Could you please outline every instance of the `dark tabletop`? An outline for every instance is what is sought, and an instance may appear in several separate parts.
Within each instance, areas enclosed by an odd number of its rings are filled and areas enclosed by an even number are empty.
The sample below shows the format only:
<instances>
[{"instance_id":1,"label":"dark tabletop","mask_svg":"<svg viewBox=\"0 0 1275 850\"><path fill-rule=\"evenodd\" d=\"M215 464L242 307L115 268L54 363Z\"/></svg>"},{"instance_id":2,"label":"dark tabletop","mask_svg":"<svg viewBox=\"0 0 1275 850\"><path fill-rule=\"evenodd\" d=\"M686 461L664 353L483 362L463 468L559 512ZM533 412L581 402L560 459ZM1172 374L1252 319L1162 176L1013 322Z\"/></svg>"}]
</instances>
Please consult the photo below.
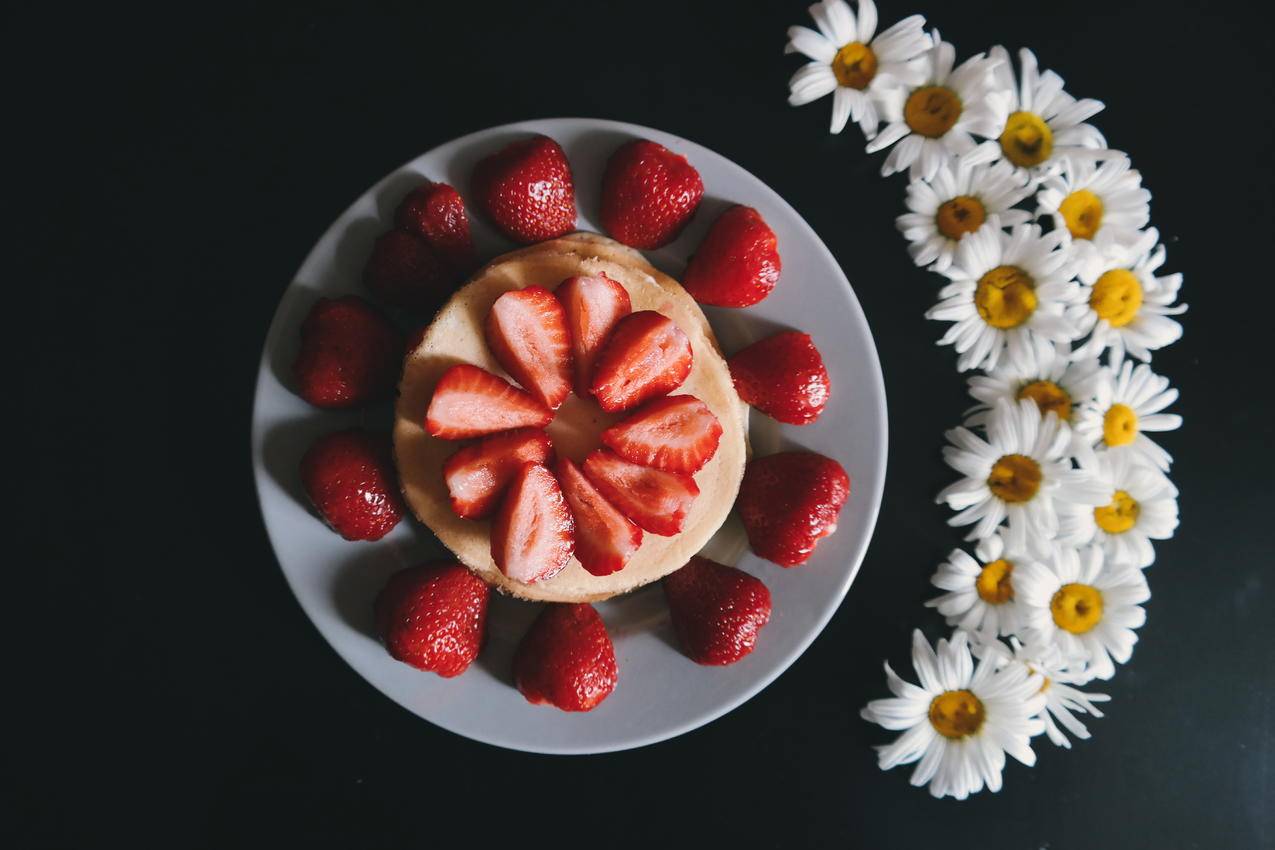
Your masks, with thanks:
<instances>
[{"instance_id":1,"label":"dark tabletop","mask_svg":"<svg viewBox=\"0 0 1275 850\"><path fill-rule=\"evenodd\" d=\"M33 400L30 432L13 459L38 471L9 481L23 503L9 538L30 553L5 565L37 586L5 594L12 622L28 620L5 654L30 681L4 698L24 711L5 737L9 846L257 846L430 846L455 829L469 839L764 847L1247 848L1275 846L1275 597L1272 593L1272 304L1272 46L1245 4L942 2L882 5L882 21L921 11L964 56L993 44L1028 45L1079 94L1107 102L1096 123L1142 169L1173 271L1185 272L1185 338L1153 362L1180 390L1185 427L1162 441L1174 455L1183 524L1147 574L1154 594L1133 660L1102 688L1114 697L1090 739L1064 752L1037 738L1038 766L1008 765L1001 794L941 802L908 785L908 768L879 772L872 747L892 737L857 718L864 702L886 694L881 660L907 670L910 630L945 633L938 615L922 607L934 567L959 539L932 497L952 476L939 459L942 434L969 404L950 349L933 345L942 327L924 319L938 279L913 267L894 225L906 181L880 179L856 129L828 136L829 102L790 109L785 81L801 61L782 53L787 25L809 22L803 2L433 4L418 2L232 8L225 4L75 12L56 3L6 13L7 139L20 147L8 163L18 271L7 288L35 296L35 314L11 307L6 330L28 340L14 366ZM247 450L251 399L262 340L279 296L308 250L337 214L382 175L448 138L517 119L569 115L612 118L661 128L713 148L765 180L807 219L846 269L877 337L889 400L891 458L881 519L858 581L822 636L778 681L729 715L674 741L606 757L543 757L490 748L439 730L384 698L337 657L298 608L277 567L258 514Z\"/></svg>"}]
</instances>

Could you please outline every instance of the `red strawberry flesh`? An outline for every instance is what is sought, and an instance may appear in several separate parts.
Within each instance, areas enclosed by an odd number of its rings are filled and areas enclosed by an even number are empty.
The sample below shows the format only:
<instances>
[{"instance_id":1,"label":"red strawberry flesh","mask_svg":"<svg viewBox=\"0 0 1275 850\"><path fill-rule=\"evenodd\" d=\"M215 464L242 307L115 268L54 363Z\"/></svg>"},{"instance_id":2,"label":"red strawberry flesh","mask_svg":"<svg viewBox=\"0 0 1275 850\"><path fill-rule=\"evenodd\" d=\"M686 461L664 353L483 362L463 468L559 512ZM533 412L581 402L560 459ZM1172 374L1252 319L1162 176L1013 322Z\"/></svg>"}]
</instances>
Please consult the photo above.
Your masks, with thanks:
<instances>
[{"instance_id":1,"label":"red strawberry flesh","mask_svg":"<svg viewBox=\"0 0 1275 850\"><path fill-rule=\"evenodd\" d=\"M607 575L621 570L640 546L643 538L643 531L606 500L575 463L564 456L557 461L555 471L575 521L575 556L588 573L597 576Z\"/></svg>"},{"instance_id":2,"label":"red strawberry flesh","mask_svg":"<svg viewBox=\"0 0 1275 850\"><path fill-rule=\"evenodd\" d=\"M595 359L598 352L617 322L632 312L630 296L622 285L600 272L597 276L580 276L569 278L561 283L554 294L564 309L570 339L575 379L575 391L582 398L590 397L590 387Z\"/></svg>"},{"instance_id":3,"label":"red strawberry flesh","mask_svg":"<svg viewBox=\"0 0 1275 850\"><path fill-rule=\"evenodd\" d=\"M496 375L470 364L458 364L445 371L436 386L426 415L425 428L430 435L444 439L467 439L518 428L543 428L553 420L553 412L539 401Z\"/></svg>"},{"instance_id":4,"label":"red strawberry flesh","mask_svg":"<svg viewBox=\"0 0 1275 850\"><path fill-rule=\"evenodd\" d=\"M601 216L602 225L612 237L630 246L644 250L657 249L673 241L693 215L703 195L703 183L696 169L683 157L654 142L638 139L621 146L610 158L603 178Z\"/></svg>"},{"instance_id":5,"label":"red strawberry flesh","mask_svg":"<svg viewBox=\"0 0 1275 850\"><path fill-rule=\"evenodd\" d=\"M547 464L552 454L552 446L548 435L540 429L520 429L491 435L474 444L461 448L443 463L443 476L448 489L453 513L464 519L483 519L495 511L509 482L526 462Z\"/></svg>"},{"instance_id":6,"label":"red strawberry flesh","mask_svg":"<svg viewBox=\"0 0 1275 850\"><path fill-rule=\"evenodd\" d=\"M735 206L726 210L714 223L688 264L682 283L686 290L700 303L726 307L745 307L758 303L772 291L780 276L781 265L776 236L755 209L743 206Z\"/></svg>"},{"instance_id":7,"label":"red strawberry flesh","mask_svg":"<svg viewBox=\"0 0 1275 850\"><path fill-rule=\"evenodd\" d=\"M589 604L573 604L552 604L546 607L521 641L514 657L514 675L516 686L530 703L552 705L564 711L590 711L613 693L618 677L614 647L602 619Z\"/></svg>"},{"instance_id":8,"label":"red strawberry flesh","mask_svg":"<svg viewBox=\"0 0 1275 850\"><path fill-rule=\"evenodd\" d=\"M571 391L571 350L566 315L560 302L544 287L531 286L524 289L506 292L496 299L486 319L485 336L492 354L506 371L530 393L551 409L557 409Z\"/></svg>"},{"instance_id":9,"label":"red strawberry flesh","mask_svg":"<svg viewBox=\"0 0 1275 850\"><path fill-rule=\"evenodd\" d=\"M689 338L673 321L655 311L638 311L619 320L597 356L590 391L604 410L614 412L630 409L649 399L667 394L681 385L690 373L693 363L693 354Z\"/></svg>"},{"instance_id":10,"label":"red strawberry flesh","mask_svg":"<svg viewBox=\"0 0 1275 850\"><path fill-rule=\"evenodd\" d=\"M574 549L574 521L558 482L546 467L538 463L530 462L523 465L510 482L491 526L491 555L498 569L509 578L528 584L552 578L568 564Z\"/></svg>"},{"instance_id":11,"label":"red strawberry flesh","mask_svg":"<svg viewBox=\"0 0 1275 850\"><path fill-rule=\"evenodd\" d=\"M303 488L325 522L347 540L379 540L401 521L404 510L397 482L388 438L356 428L327 434L314 442L301 459L300 470Z\"/></svg>"},{"instance_id":12,"label":"red strawberry flesh","mask_svg":"<svg viewBox=\"0 0 1275 850\"><path fill-rule=\"evenodd\" d=\"M835 531L838 516L849 495L850 481L841 465L830 458L812 452L785 452L751 460L747 466L736 505L744 525L751 547L758 555L782 566L789 567L804 563L814 551L819 541Z\"/></svg>"},{"instance_id":13,"label":"red strawberry flesh","mask_svg":"<svg viewBox=\"0 0 1275 850\"><path fill-rule=\"evenodd\" d=\"M607 501L645 531L662 536L671 536L681 532L687 515L699 493L699 489L691 475L650 468L629 462L607 449L597 449L587 457L583 466L585 475Z\"/></svg>"},{"instance_id":14,"label":"red strawberry flesh","mask_svg":"<svg viewBox=\"0 0 1275 850\"><path fill-rule=\"evenodd\" d=\"M715 455L722 433L721 423L703 401L689 394L659 398L646 403L623 420L604 431L600 440L621 457L634 463L679 473L695 473Z\"/></svg>"},{"instance_id":15,"label":"red strawberry flesh","mask_svg":"<svg viewBox=\"0 0 1275 850\"><path fill-rule=\"evenodd\" d=\"M760 631L768 622L771 614L771 595L766 585L748 573L696 556L689 563L662 579L674 629L685 652L696 663L707 665L733 664L753 651Z\"/></svg>"},{"instance_id":16,"label":"red strawberry flesh","mask_svg":"<svg viewBox=\"0 0 1275 850\"><path fill-rule=\"evenodd\" d=\"M393 575L376 598L374 611L378 633L391 657L417 668L449 678L464 672L478 655L483 639L490 591L486 583L459 564L427 565L402 570Z\"/></svg>"},{"instance_id":17,"label":"red strawberry flesh","mask_svg":"<svg viewBox=\"0 0 1275 850\"><path fill-rule=\"evenodd\" d=\"M817 420L827 403L830 395L830 381L822 357L808 334L792 331L777 334L754 343L730 358L729 365L736 389L742 399L778 421L796 425L805 425Z\"/></svg>"}]
</instances>

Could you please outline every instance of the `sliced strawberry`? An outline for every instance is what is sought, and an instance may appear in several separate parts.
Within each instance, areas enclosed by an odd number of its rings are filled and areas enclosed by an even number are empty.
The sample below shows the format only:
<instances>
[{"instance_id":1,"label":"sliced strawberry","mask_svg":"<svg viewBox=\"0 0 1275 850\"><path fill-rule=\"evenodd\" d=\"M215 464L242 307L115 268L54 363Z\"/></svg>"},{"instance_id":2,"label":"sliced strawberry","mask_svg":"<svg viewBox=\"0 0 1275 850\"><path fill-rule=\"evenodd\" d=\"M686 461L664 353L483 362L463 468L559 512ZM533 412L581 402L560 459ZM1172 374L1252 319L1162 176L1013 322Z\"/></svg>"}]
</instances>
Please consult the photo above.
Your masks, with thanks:
<instances>
[{"instance_id":1,"label":"sliced strawberry","mask_svg":"<svg viewBox=\"0 0 1275 850\"><path fill-rule=\"evenodd\" d=\"M580 276L569 278L560 284L555 293L564 309L570 337L575 379L575 392L582 398L589 397L594 364L598 352L617 322L632 312L630 296L622 285L600 272L597 276Z\"/></svg>"},{"instance_id":2,"label":"sliced strawberry","mask_svg":"<svg viewBox=\"0 0 1275 850\"><path fill-rule=\"evenodd\" d=\"M558 460L555 471L575 521L576 557L588 573L599 576L611 574L622 569L642 543L643 531L606 500L570 458L563 457Z\"/></svg>"},{"instance_id":3,"label":"sliced strawberry","mask_svg":"<svg viewBox=\"0 0 1275 850\"><path fill-rule=\"evenodd\" d=\"M574 521L558 482L546 466L528 461L514 474L491 526L491 555L500 571L510 578L528 584L551 578L564 568L572 557L574 545Z\"/></svg>"},{"instance_id":4,"label":"sliced strawberry","mask_svg":"<svg viewBox=\"0 0 1275 850\"><path fill-rule=\"evenodd\" d=\"M770 591L760 580L740 570L695 555L684 567L665 577L662 582L675 631L686 654L697 663L707 665L733 664L753 651L759 633L769 620L772 608Z\"/></svg>"},{"instance_id":5,"label":"sliced strawberry","mask_svg":"<svg viewBox=\"0 0 1275 850\"><path fill-rule=\"evenodd\" d=\"M401 229L417 234L461 277L467 276L477 265L477 256L471 236L469 222L461 196L454 188L446 184L427 181L406 196L395 211L395 223Z\"/></svg>"},{"instance_id":6,"label":"sliced strawberry","mask_svg":"<svg viewBox=\"0 0 1275 850\"><path fill-rule=\"evenodd\" d=\"M526 428L492 435L474 444L461 448L443 464L443 475L449 492L452 509L457 516L467 519L482 519L496 510L505 487L525 462L547 464L552 452L552 443L543 430Z\"/></svg>"},{"instance_id":7,"label":"sliced strawberry","mask_svg":"<svg viewBox=\"0 0 1275 850\"><path fill-rule=\"evenodd\" d=\"M640 311L619 319L596 359L590 390L605 411L614 412L630 409L651 398L665 395L680 386L690 373L693 362L692 347L686 334L671 320L656 311Z\"/></svg>"},{"instance_id":8,"label":"sliced strawberry","mask_svg":"<svg viewBox=\"0 0 1275 850\"><path fill-rule=\"evenodd\" d=\"M729 359L729 365L735 386L742 400L781 422L797 425L811 424L819 417L827 403L830 393L830 381L822 357L808 334L788 330L758 341L740 351Z\"/></svg>"},{"instance_id":9,"label":"sliced strawberry","mask_svg":"<svg viewBox=\"0 0 1275 850\"><path fill-rule=\"evenodd\" d=\"M486 319L485 334L490 350L502 367L530 393L551 409L557 409L571 392L571 351L565 313L561 304L549 291L540 286L531 286L524 289L506 292L496 299Z\"/></svg>"},{"instance_id":10,"label":"sliced strawberry","mask_svg":"<svg viewBox=\"0 0 1275 850\"><path fill-rule=\"evenodd\" d=\"M578 603L547 605L518 646L514 660L514 676L516 685L529 703L552 705L564 711L589 711L606 699L614 690L618 676L614 647L602 619L589 604Z\"/></svg>"},{"instance_id":11,"label":"sliced strawberry","mask_svg":"<svg viewBox=\"0 0 1275 850\"><path fill-rule=\"evenodd\" d=\"M679 395L656 399L647 403L623 420L601 433L601 441L623 458L632 462L673 472L694 473L704 466L716 452L722 432L720 422L707 406L695 396Z\"/></svg>"},{"instance_id":12,"label":"sliced strawberry","mask_svg":"<svg viewBox=\"0 0 1275 850\"><path fill-rule=\"evenodd\" d=\"M604 498L644 530L662 536L670 536L681 533L686 516L700 490L690 475L651 468L632 463L605 449L597 449L584 460L584 473Z\"/></svg>"},{"instance_id":13,"label":"sliced strawberry","mask_svg":"<svg viewBox=\"0 0 1275 850\"><path fill-rule=\"evenodd\" d=\"M683 286L699 303L727 307L745 307L758 303L772 291L780 277L781 263L775 234L755 209L737 205L726 210L714 223L689 262L683 278Z\"/></svg>"},{"instance_id":14,"label":"sliced strawberry","mask_svg":"<svg viewBox=\"0 0 1275 850\"><path fill-rule=\"evenodd\" d=\"M466 439L522 427L543 428L552 421L554 413L533 397L486 370L469 364L459 364L447 370L437 384L426 415L425 426L428 433L441 439Z\"/></svg>"}]
</instances>

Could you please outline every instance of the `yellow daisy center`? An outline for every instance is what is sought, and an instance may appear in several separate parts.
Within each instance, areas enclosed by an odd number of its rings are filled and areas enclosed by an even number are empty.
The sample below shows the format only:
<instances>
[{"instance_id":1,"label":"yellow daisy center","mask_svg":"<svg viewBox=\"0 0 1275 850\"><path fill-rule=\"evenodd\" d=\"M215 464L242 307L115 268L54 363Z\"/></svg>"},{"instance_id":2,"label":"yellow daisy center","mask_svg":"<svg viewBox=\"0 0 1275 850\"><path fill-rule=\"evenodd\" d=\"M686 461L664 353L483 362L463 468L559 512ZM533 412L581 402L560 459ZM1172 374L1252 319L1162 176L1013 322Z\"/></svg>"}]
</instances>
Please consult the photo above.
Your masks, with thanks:
<instances>
[{"instance_id":1,"label":"yellow daisy center","mask_svg":"<svg viewBox=\"0 0 1275 850\"><path fill-rule=\"evenodd\" d=\"M1103 601L1101 593L1089 584L1071 583L1062 586L1052 597L1050 605L1052 617L1058 627L1073 634L1087 633L1097 625L1103 615Z\"/></svg>"},{"instance_id":2,"label":"yellow daisy center","mask_svg":"<svg viewBox=\"0 0 1275 850\"><path fill-rule=\"evenodd\" d=\"M1115 403L1109 408L1104 416L1103 427L1103 441L1110 447L1118 447L1128 445L1136 439L1138 432L1138 417L1135 411L1125 404Z\"/></svg>"},{"instance_id":3,"label":"yellow daisy center","mask_svg":"<svg viewBox=\"0 0 1275 850\"><path fill-rule=\"evenodd\" d=\"M1038 693L1045 693L1049 688L1051 684L1051 680L1048 676L1044 676L1041 688L1039 689Z\"/></svg>"},{"instance_id":4,"label":"yellow daisy center","mask_svg":"<svg viewBox=\"0 0 1275 850\"><path fill-rule=\"evenodd\" d=\"M1013 570L1013 565L1010 561L1003 559L998 559L984 565L976 580L975 585L979 597L987 603L997 605L1006 603L1014 598L1014 593L1011 577Z\"/></svg>"},{"instance_id":5,"label":"yellow daisy center","mask_svg":"<svg viewBox=\"0 0 1275 850\"><path fill-rule=\"evenodd\" d=\"M1029 399L1035 402L1043 416L1052 411L1061 421L1071 421L1072 403L1069 393L1053 381L1045 380L1038 380L1026 384L1020 388L1017 394L1017 400Z\"/></svg>"},{"instance_id":6,"label":"yellow daisy center","mask_svg":"<svg viewBox=\"0 0 1275 850\"><path fill-rule=\"evenodd\" d=\"M962 112L962 102L955 92L944 86L925 86L912 91L905 104L904 117L907 124L916 134L930 138L939 138L946 134L956 123Z\"/></svg>"},{"instance_id":7,"label":"yellow daisy center","mask_svg":"<svg viewBox=\"0 0 1275 850\"><path fill-rule=\"evenodd\" d=\"M978 282L974 297L977 311L987 324L998 329L1014 328L1026 321L1036 309L1038 302L1034 289L1034 280L1023 269L1010 265L1001 265L985 273Z\"/></svg>"},{"instance_id":8,"label":"yellow daisy center","mask_svg":"<svg viewBox=\"0 0 1275 850\"><path fill-rule=\"evenodd\" d=\"M985 720L985 709L981 700L969 690L950 690L938 695L930 702L929 719L934 729L941 735L950 739L961 739L978 733Z\"/></svg>"},{"instance_id":9,"label":"yellow daisy center","mask_svg":"<svg viewBox=\"0 0 1275 850\"><path fill-rule=\"evenodd\" d=\"M1053 132L1038 114L1018 110L1009 116L999 141L1005 157L1014 164L1021 167L1029 167L1038 165L1048 160L1052 153L1053 145Z\"/></svg>"},{"instance_id":10,"label":"yellow daisy center","mask_svg":"<svg viewBox=\"0 0 1275 850\"><path fill-rule=\"evenodd\" d=\"M936 214L936 224L939 231L943 236L951 240L960 240L965 234L977 231L986 220L986 210L980 199L963 194L941 204Z\"/></svg>"},{"instance_id":11,"label":"yellow daisy center","mask_svg":"<svg viewBox=\"0 0 1275 850\"><path fill-rule=\"evenodd\" d=\"M1095 523L1107 534L1117 534L1129 531L1136 523L1140 514L1140 504L1125 490L1116 490L1110 505L1095 507L1094 512Z\"/></svg>"},{"instance_id":12,"label":"yellow daisy center","mask_svg":"<svg viewBox=\"0 0 1275 850\"><path fill-rule=\"evenodd\" d=\"M1079 239L1091 240L1101 227L1104 209L1103 201L1089 189L1079 189L1067 195L1059 205L1059 210L1069 231L1074 238Z\"/></svg>"},{"instance_id":13,"label":"yellow daisy center","mask_svg":"<svg viewBox=\"0 0 1275 850\"><path fill-rule=\"evenodd\" d=\"M988 487L994 495L1006 502L1013 503L1027 502L1035 496L1040 487L1043 477L1039 464L1032 458L1019 454L1009 454L1001 457L994 463L987 480Z\"/></svg>"},{"instance_id":14,"label":"yellow daisy center","mask_svg":"<svg viewBox=\"0 0 1275 850\"><path fill-rule=\"evenodd\" d=\"M876 55L868 45L856 41L845 45L838 52L832 62L832 70L839 84L843 86L860 90L866 89L877 73L878 63Z\"/></svg>"},{"instance_id":15,"label":"yellow daisy center","mask_svg":"<svg viewBox=\"0 0 1275 850\"><path fill-rule=\"evenodd\" d=\"M1130 323L1136 316L1143 302L1143 291L1137 276L1127 269L1114 269L1106 272L1095 282L1089 301L1091 307L1099 317L1106 320L1112 327L1122 327Z\"/></svg>"}]
</instances>

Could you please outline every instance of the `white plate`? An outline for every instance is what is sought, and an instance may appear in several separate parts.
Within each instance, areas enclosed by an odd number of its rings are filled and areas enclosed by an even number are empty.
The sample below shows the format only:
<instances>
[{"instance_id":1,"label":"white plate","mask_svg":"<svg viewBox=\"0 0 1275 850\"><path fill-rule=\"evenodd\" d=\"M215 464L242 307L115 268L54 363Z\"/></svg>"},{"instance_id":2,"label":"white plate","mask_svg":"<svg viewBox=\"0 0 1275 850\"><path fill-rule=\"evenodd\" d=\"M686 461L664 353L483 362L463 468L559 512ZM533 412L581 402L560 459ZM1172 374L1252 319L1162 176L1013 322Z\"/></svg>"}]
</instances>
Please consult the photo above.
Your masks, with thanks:
<instances>
[{"instance_id":1,"label":"white plate","mask_svg":"<svg viewBox=\"0 0 1275 850\"><path fill-rule=\"evenodd\" d=\"M375 687L410 711L452 732L498 746L543 753L598 753L642 746L683 734L728 712L768 685L808 647L839 606L861 563L878 515L886 464L886 405L879 361L865 317L846 278L819 237L783 199L747 171L708 149L663 132L634 125L591 119L552 119L518 123L477 132L434 148L368 189L320 238L282 298L266 340L256 388L252 437L253 462L264 521L282 570L303 609L339 655ZM852 491L835 534L823 540L807 565L786 570L752 555L734 515L704 553L760 577L772 591L774 612L753 653L737 664L720 668L698 666L679 653L658 584L597 605L614 640L619 669L619 687L600 707L584 715L528 704L510 682L512 651L541 606L493 596L486 644L477 662L459 678L445 680L392 660L372 635L371 601L388 574L446 553L427 530L410 518L377 543L347 543L316 519L304 497L297 472L299 459L316 435L357 423L389 431L390 405L350 414L318 411L291 392L289 374L301 320L317 296L360 291L361 270L374 238L388 227L396 204L422 177L451 183L468 199L469 175L476 160L533 131L551 136L564 147L573 169L581 229L598 231L599 184L606 160L619 143L637 137L652 139L687 157L702 175L706 193L701 208L679 240L647 257L676 278L715 216L732 202L756 207L777 234L784 272L772 296L748 309L707 308L707 314L727 355L782 328L810 332L827 363L832 385L831 401L817 424L803 427L782 426L754 410L749 435L757 456L798 446L836 458L852 477ZM470 206L475 241L484 258L513 248L478 216Z\"/></svg>"}]
</instances>

